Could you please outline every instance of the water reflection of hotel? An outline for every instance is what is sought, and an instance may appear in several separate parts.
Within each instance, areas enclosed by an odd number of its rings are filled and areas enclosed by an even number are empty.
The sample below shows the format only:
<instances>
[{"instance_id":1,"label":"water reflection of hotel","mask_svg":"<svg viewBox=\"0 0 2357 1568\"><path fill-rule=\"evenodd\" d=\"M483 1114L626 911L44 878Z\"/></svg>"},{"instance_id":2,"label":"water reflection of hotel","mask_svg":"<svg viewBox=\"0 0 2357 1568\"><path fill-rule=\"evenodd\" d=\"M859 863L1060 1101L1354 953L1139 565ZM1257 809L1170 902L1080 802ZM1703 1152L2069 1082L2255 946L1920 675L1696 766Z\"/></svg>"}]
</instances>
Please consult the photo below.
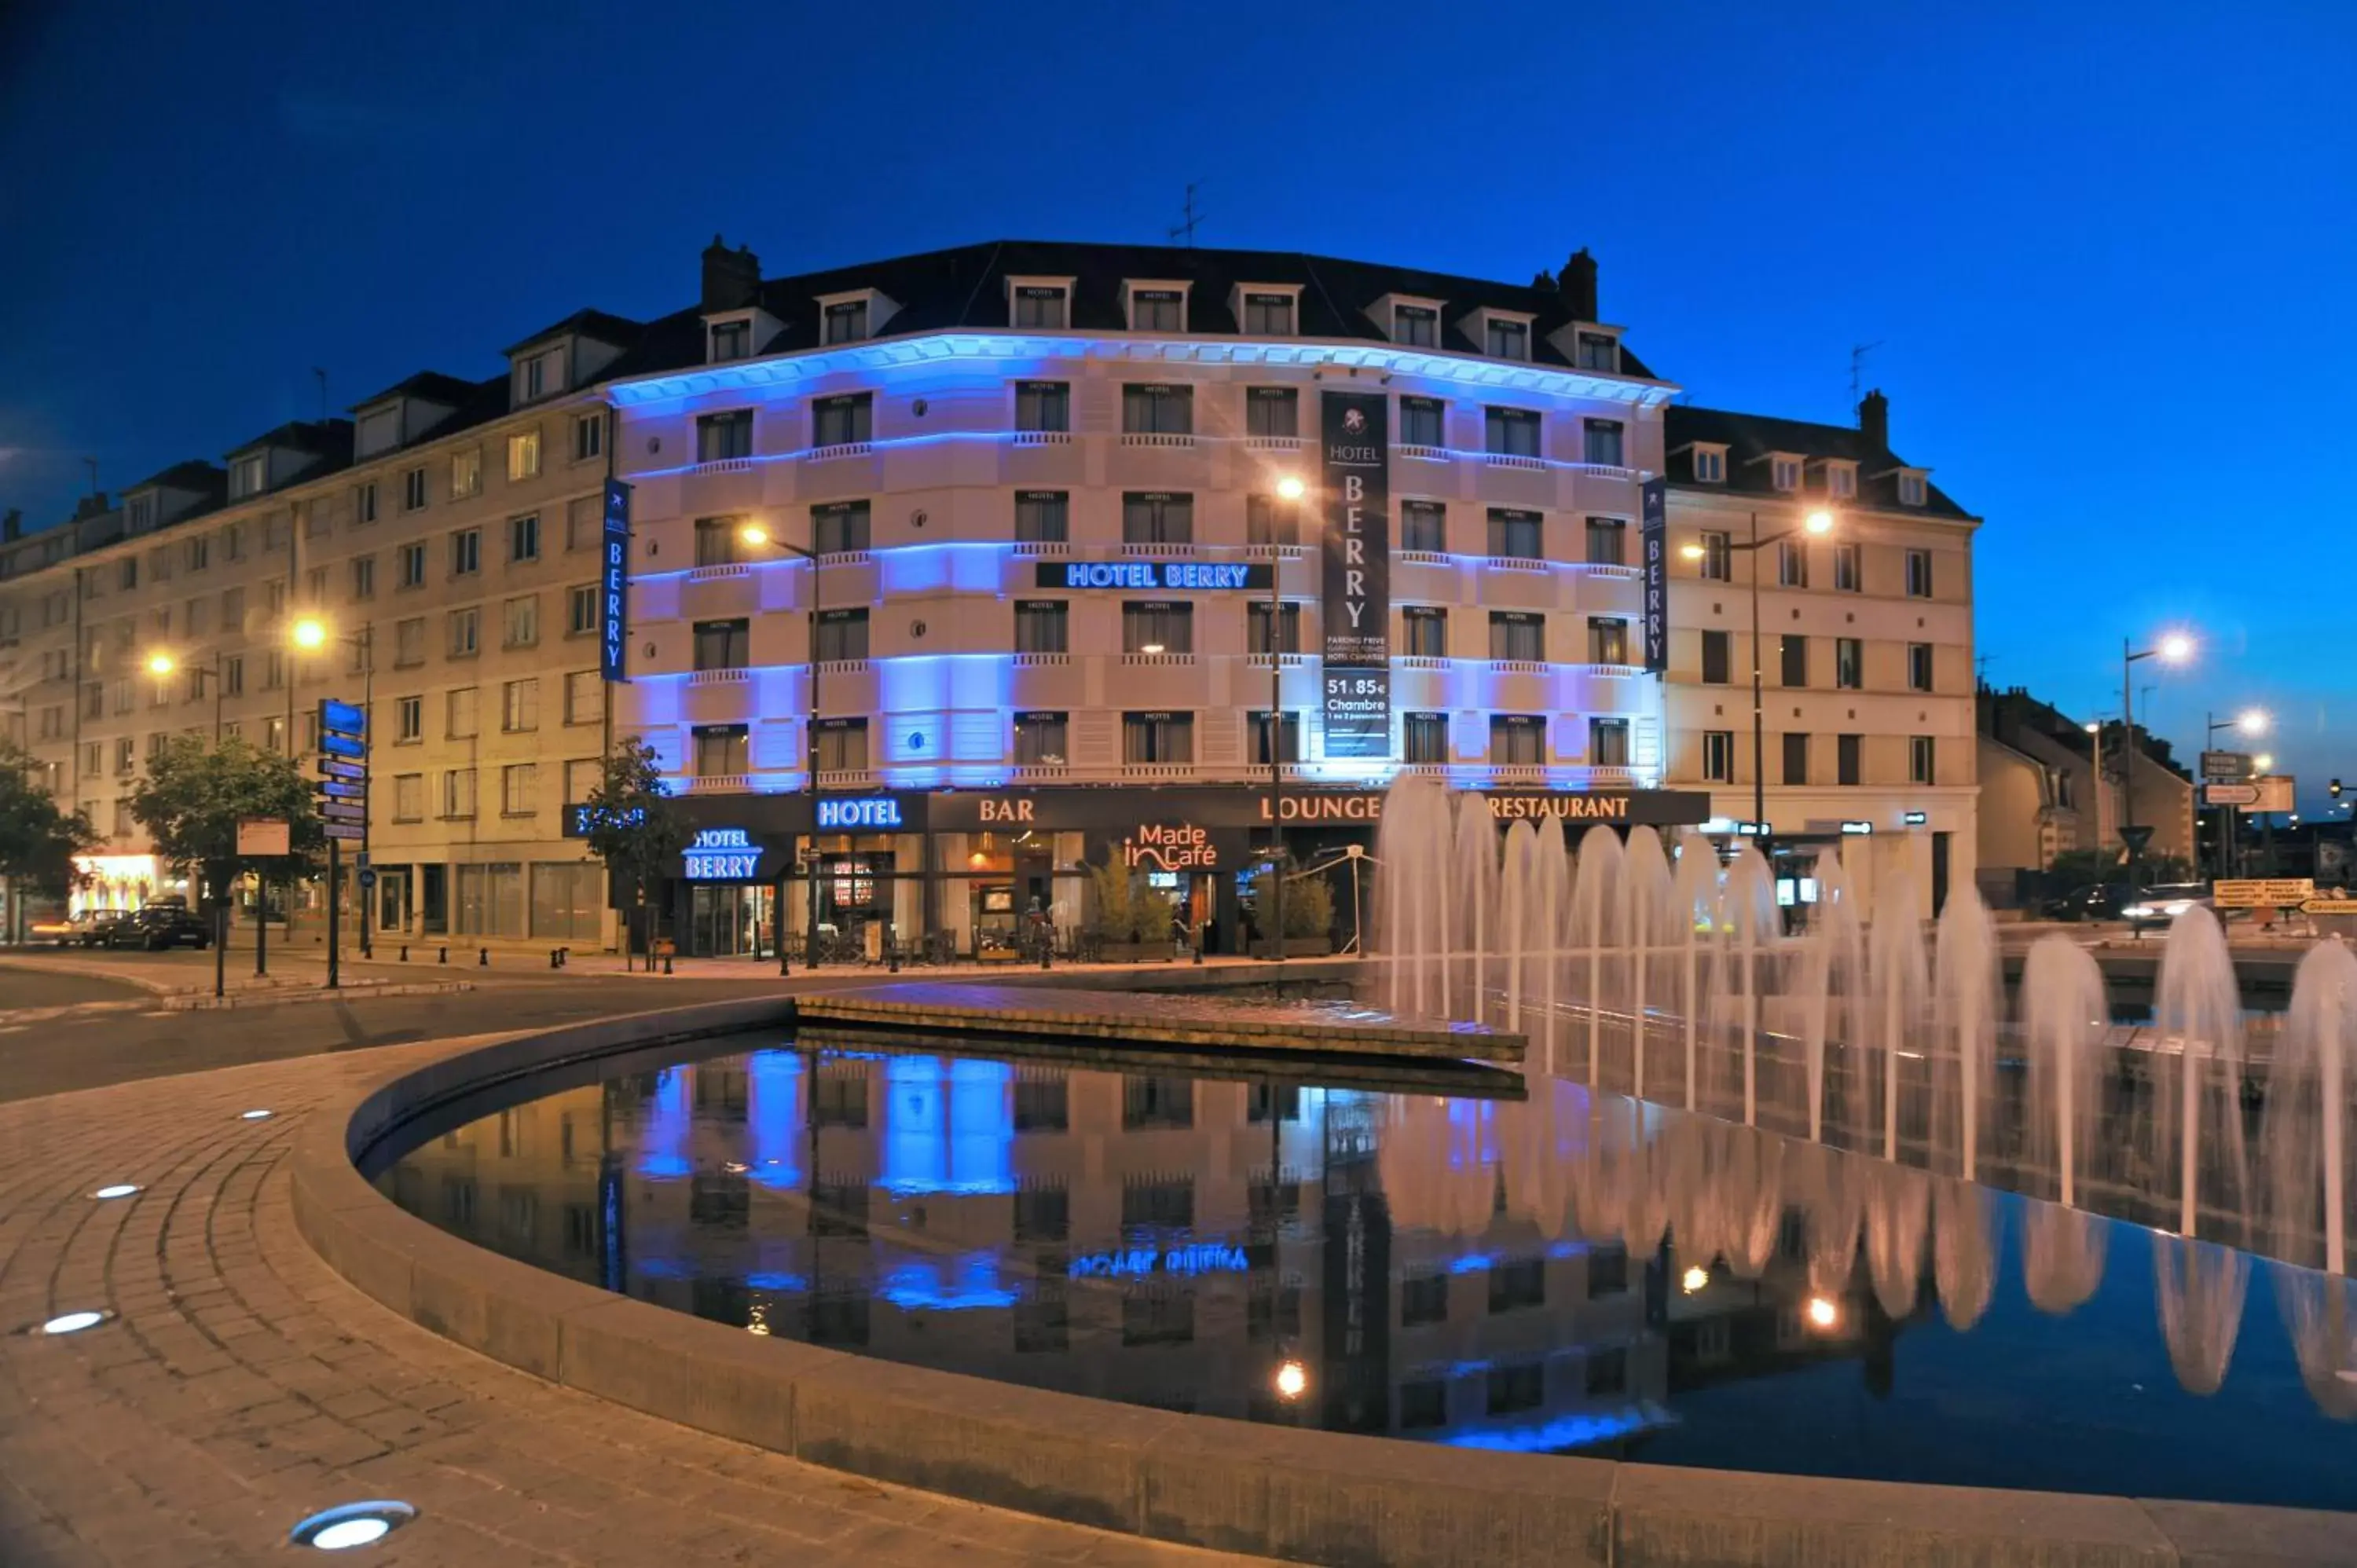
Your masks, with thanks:
<instances>
[{"instance_id":1,"label":"water reflection of hotel","mask_svg":"<svg viewBox=\"0 0 2357 1568\"><path fill-rule=\"evenodd\" d=\"M1384 1097L1360 1091L920 1056L772 1049L617 1079L507 1111L428 1144L387 1178L403 1206L493 1249L704 1317L884 1358L1152 1406L1530 1451L1590 1447L1632 1437L1673 1418L1665 1402L1682 1389L1857 1350L1862 1302L1843 1298L1834 1331L1805 1322L1806 1267L1795 1232L1756 1282L1714 1275L1696 1290L1666 1250L1633 1258L1618 1243L1547 1237L1498 1197L1486 1223L1460 1232L1395 1222L1376 1163ZM1305 1376L1297 1402L1277 1391L1289 1362Z\"/></svg>"}]
</instances>

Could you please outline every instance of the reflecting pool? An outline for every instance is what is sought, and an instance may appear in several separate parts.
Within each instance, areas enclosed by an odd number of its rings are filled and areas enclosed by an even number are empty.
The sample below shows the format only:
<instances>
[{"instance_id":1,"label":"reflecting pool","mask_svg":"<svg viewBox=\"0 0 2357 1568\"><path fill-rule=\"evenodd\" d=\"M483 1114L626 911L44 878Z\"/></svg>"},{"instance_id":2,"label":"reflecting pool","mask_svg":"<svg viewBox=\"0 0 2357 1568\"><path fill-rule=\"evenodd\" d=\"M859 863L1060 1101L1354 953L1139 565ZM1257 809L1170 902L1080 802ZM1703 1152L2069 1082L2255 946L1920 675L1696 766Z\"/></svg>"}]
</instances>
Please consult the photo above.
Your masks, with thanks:
<instances>
[{"instance_id":1,"label":"reflecting pool","mask_svg":"<svg viewBox=\"0 0 2357 1568\"><path fill-rule=\"evenodd\" d=\"M1172 1410L1456 1444L1772 1472L2346 1508L2357 1469L2357 1302L2345 1281L1864 1154L1598 1092L1543 1075L1472 1074L1457 1096L1291 1076L1196 1075L1141 1060L1121 1070L921 1048L841 1049L765 1037L551 1091L435 1133L374 1174L401 1206L469 1241L576 1279L736 1326L909 1363Z\"/></svg>"}]
</instances>

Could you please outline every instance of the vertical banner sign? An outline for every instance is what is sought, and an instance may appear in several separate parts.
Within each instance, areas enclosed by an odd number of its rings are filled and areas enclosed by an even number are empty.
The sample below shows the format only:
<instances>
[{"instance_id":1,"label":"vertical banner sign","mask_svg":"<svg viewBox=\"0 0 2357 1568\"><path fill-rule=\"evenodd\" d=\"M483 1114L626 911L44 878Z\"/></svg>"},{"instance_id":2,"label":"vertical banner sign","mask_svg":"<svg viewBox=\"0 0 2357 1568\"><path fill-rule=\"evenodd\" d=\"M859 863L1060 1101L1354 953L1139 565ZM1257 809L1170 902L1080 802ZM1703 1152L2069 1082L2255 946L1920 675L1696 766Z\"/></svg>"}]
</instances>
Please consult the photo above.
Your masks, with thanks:
<instances>
[{"instance_id":1,"label":"vertical banner sign","mask_svg":"<svg viewBox=\"0 0 2357 1568\"><path fill-rule=\"evenodd\" d=\"M1321 439L1324 521L1322 591L1324 756L1330 759L1383 759L1389 757L1389 645L1388 398L1382 394L1328 392L1322 394Z\"/></svg>"},{"instance_id":2,"label":"vertical banner sign","mask_svg":"<svg viewBox=\"0 0 2357 1568\"><path fill-rule=\"evenodd\" d=\"M600 575L601 587L601 674L607 682L624 682L628 614L628 551L631 487L610 478L605 484Z\"/></svg>"},{"instance_id":3,"label":"vertical banner sign","mask_svg":"<svg viewBox=\"0 0 2357 1568\"><path fill-rule=\"evenodd\" d=\"M1665 480L1658 477L1642 481L1641 542L1642 575L1644 668L1651 673L1665 673L1668 663L1668 618L1666 591L1666 560Z\"/></svg>"}]
</instances>

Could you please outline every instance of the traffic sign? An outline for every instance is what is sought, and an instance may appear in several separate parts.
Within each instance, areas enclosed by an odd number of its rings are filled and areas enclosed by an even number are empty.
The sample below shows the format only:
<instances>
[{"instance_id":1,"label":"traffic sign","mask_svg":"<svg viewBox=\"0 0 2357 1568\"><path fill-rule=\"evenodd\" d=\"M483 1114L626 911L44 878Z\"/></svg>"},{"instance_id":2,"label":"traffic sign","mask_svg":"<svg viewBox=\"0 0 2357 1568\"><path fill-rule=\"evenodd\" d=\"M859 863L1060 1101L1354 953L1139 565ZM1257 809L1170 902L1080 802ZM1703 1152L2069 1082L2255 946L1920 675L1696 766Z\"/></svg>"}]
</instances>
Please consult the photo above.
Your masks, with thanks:
<instances>
[{"instance_id":1,"label":"traffic sign","mask_svg":"<svg viewBox=\"0 0 2357 1568\"><path fill-rule=\"evenodd\" d=\"M376 871L371 867L363 865L357 871L356 879L359 886L364 892L373 888L378 879Z\"/></svg>"},{"instance_id":2,"label":"traffic sign","mask_svg":"<svg viewBox=\"0 0 2357 1568\"><path fill-rule=\"evenodd\" d=\"M2254 783L2212 783L2204 787L2204 803L2212 807L2249 807L2256 804L2260 797L2259 787Z\"/></svg>"},{"instance_id":3,"label":"traffic sign","mask_svg":"<svg viewBox=\"0 0 2357 1568\"><path fill-rule=\"evenodd\" d=\"M371 857L368 852L363 851L357 854L355 859L355 865L357 869L363 871L370 870L371 864Z\"/></svg>"},{"instance_id":4,"label":"traffic sign","mask_svg":"<svg viewBox=\"0 0 2357 1568\"><path fill-rule=\"evenodd\" d=\"M2213 904L2220 908L2287 908L2304 906L2314 897L2313 878L2269 878L2220 879L2212 885Z\"/></svg>"},{"instance_id":5,"label":"traffic sign","mask_svg":"<svg viewBox=\"0 0 2357 1568\"><path fill-rule=\"evenodd\" d=\"M2119 831L2123 841L2131 856L2140 856L2151 839L2156 830L2152 825L2128 824L2121 827Z\"/></svg>"},{"instance_id":6,"label":"traffic sign","mask_svg":"<svg viewBox=\"0 0 2357 1568\"><path fill-rule=\"evenodd\" d=\"M2254 770L2252 755L2245 753L2204 750L2201 755L2201 770L2205 782L2222 783L2241 783L2249 779Z\"/></svg>"},{"instance_id":7,"label":"traffic sign","mask_svg":"<svg viewBox=\"0 0 2357 1568\"><path fill-rule=\"evenodd\" d=\"M364 823L330 821L324 824L325 835L331 839L349 842L363 840L367 834Z\"/></svg>"}]
</instances>

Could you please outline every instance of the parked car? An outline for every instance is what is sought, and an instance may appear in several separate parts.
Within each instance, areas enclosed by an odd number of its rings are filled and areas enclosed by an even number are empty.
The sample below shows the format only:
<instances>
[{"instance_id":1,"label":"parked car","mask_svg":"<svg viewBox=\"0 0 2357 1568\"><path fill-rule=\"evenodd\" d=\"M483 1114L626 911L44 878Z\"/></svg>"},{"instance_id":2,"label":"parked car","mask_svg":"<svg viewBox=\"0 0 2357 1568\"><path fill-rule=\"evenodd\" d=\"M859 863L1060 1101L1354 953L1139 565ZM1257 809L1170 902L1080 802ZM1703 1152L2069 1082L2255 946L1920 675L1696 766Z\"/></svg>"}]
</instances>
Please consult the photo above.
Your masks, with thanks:
<instances>
[{"instance_id":1,"label":"parked car","mask_svg":"<svg viewBox=\"0 0 2357 1568\"><path fill-rule=\"evenodd\" d=\"M155 950L183 944L203 949L210 946L213 936L206 924L183 903L159 903L148 905L115 925L107 937L108 947L134 947Z\"/></svg>"},{"instance_id":2,"label":"parked car","mask_svg":"<svg viewBox=\"0 0 2357 1568\"><path fill-rule=\"evenodd\" d=\"M2126 887L2119 884L2102 884L2083 886L2049 901L2041 910L2047 918L2068 921L2117 919L2126 901Z\"/></svg>"},{"instance_id":3,"label":"parked car","mask_svg":"<svg viewBox=\"0 0 2357 1568\"><path fill-rule=\"evenodd\" d=\"M35 920L27 928L27 940L35 943L53 943L60 948L79 944L83 930L89 923L90 912L84 911L70 915L61 914Z\"/></svg>"},{"instance_id":4,"label":"parked car","mask_svg":"<svg viewBox=\"0 0 2357 1568\"><path fill-rule=\"evenodd\" d=\"M85 948L113 945L111 940L113 932L130 919L132 911L109 908L85 912L75 918L80 923L73 942Z\"/></svg>"},{"instance_id":5,"label":"parked car","mask_svg":"<svg viewBox=\"0 0 2357 1568\"><path fill-rule=\"evenodd\" d=\"M2122 917L2136 929L2167 925L2193 907L2212 908L2211 886L2203 882L2157 886L2143 890L2136 901L2126 904L2121 910Z\"/></svg>"}]
</instances>

